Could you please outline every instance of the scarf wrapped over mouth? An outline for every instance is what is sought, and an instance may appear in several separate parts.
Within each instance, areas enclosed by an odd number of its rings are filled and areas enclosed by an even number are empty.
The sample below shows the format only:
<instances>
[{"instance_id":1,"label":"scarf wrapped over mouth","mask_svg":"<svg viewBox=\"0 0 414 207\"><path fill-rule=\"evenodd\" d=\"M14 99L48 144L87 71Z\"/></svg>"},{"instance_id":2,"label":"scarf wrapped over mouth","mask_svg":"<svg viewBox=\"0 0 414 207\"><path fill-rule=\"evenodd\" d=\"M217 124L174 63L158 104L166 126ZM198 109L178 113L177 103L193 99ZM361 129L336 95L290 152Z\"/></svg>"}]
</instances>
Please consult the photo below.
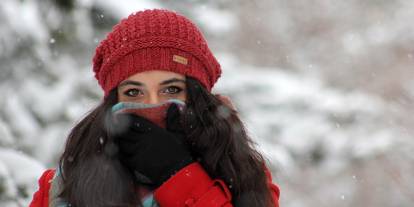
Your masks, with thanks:
<instances>
[{"instance_id":1,"label":"scarf wrapped over mouth","mask_svg":"<svg viewBox=\"0 0 414 207\"><path fill-rule=\"evenodd\" d=\"M170 106L174 104L178 107L180 114L184 111L186 106L185 102L178 99L170 99L164 102L157 104L149 104L134 102L120 102L116 104L112 107L112 113L114 118L116 119L116 115L124 113L131 113L145 118L159 126L165 129L166 125L166 120L167 112Z\"/></svg>"}]
</instances>

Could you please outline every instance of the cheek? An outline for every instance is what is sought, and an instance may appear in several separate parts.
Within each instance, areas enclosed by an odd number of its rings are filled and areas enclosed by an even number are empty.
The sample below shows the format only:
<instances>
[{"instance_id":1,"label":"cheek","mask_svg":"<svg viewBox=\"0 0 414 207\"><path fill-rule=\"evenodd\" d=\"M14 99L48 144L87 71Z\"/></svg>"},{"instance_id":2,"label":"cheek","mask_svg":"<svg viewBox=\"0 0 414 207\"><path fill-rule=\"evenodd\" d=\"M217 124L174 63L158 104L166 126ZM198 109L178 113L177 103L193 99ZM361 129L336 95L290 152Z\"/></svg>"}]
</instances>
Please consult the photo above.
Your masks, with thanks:
<instances>
[{"instance_id":1,"label":"cheek","mask_svg":"<svg viewBox=\"0 0 414 207\"><path fill-rule=\"evenodd\" d=\"M185 91L181 93L178 98L179 99L183 101L186 101L187 99L187 94L185 90L183 90Z\"/></svg>"},{"instance_id":2,"label":"cheek","mask_svg":"<svg viewBox=\"0 0 414 207\"><path fill-rule=\"evenodd\" d=\"M126 95L121 92L118 92L118 102L128 102L135 101L135 100L140 98L137 97L131 97Z\"/></svg>"},{"instance_id":3,"label":"cheek","mask_svg":"<svg viewBox=\"0 0 414 207\"><path fill-rule=\"evenodd\" d=\"M124 97L120 96L118 96L118 102L125 102L126 100Z\"/></svg>"},{"instance_id":4,"label":"cheek","mask_svg":"<svg viewBox=\"0 0 414 207\"><path fill-rule=\"evenodd\" d=\"M119 91L117 92L118 102L121 102L123 97L122 96L122 95Z\"/></svg>"},{"instance_id":5,"label":"cheek","mask_svg":"<svg viewBox=\"0 0 414 207\"><path fill-rule=\"evenodd\" d=\"M125 94L124 96L121 92L119 92L118 90L118 102L122 102L126 100Z\"/></svg>"},{"instance_id":6,"label":"cheek","mask_svg":"<svg viewBox=\"0 0 414 207\"><path fill-rule=\"evenodd\" d=\"M159 100L162 102L168 101L170 99L178 99L184 102L186 102L186 95L185 93L181 93L181 94L174 95L170 96L172 95L164 96L166 95L162 96L159 96Z\"/></svg>"},{"instance_id":7,"label":"cheek","mask_svg":"<svg viewBox=\"0 0 414 207\"><path fill-rule=\"evenodd\" d=\"M178 93L180 94L168 95L161 96L161 101L164 102L169 100L170 99L176 99L180 100L184 102L186 102L186 97L187 97L186 93Z\"/></svg>"}]
</instances>

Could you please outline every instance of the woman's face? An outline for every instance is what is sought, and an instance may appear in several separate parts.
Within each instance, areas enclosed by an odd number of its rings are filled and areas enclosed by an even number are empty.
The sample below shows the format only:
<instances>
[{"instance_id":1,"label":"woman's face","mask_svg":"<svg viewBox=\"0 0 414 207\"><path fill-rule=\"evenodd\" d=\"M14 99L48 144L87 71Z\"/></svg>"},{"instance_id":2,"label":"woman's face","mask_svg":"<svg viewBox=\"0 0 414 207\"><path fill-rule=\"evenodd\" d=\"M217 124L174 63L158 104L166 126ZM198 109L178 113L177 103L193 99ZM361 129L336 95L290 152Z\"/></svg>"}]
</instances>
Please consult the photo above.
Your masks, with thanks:
<instances>
[{"instance_id":1,"label":"woman's face","mask_svg":"<svg viewBox=\"0 0 414 207\"><path fill-rule=\"evenodd\" d=\"M149 104L155 104L164 102L170 99L179 99L185 102L186 100L186 86L185 81L186 79L184 75L172 72L166 71L152 70L134 74L123 81L118 85L118 102L137 102Z\"/></svg>"}]
</instances>

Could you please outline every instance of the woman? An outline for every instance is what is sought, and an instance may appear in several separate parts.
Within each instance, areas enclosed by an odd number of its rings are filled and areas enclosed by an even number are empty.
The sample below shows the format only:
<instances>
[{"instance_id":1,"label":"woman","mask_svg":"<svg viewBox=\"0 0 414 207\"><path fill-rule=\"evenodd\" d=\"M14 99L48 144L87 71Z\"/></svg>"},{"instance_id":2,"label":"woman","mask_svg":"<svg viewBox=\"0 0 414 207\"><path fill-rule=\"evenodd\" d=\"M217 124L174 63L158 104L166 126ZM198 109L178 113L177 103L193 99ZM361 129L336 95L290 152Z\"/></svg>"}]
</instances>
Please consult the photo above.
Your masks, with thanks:
<instances>
[{"instance_id":1,"label":"woman","mask_svg":"<svg viewBox=\"0 0 414 207\"><path fill-rule=\"evenodd\" d=\"M104 98L101 104L91 112L73 128L69 136L57 169L48 169L39 180L40 189L34 195L31 207L62 206L74 206L78 207L93 206L152 206L171 207L194 206L206 207L225 206L247 206L251 207L278 206L279 190L272 182L270 173L266 167L263 157L254 149L236 112L227 99L220 96L211 94L211 89L221 75L220 66L208 47L206 41L197 27L185 17L171 11L154 9L135 13L119 22L97 48L93 61L95 76L104 92ZM144 109L134 108L130 106L145 106Z\"/></svg>"}]
</instances>

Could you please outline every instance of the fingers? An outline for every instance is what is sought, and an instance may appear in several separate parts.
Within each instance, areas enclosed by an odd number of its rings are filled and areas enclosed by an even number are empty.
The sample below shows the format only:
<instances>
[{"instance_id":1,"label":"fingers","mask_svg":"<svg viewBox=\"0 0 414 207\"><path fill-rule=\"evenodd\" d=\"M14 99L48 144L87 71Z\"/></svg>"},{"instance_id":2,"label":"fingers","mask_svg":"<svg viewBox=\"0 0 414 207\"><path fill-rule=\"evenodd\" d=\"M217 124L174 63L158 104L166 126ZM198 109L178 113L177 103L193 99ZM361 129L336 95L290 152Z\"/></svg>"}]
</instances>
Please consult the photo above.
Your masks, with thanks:
<instances>
[{"instance_id":1,"label":"fingers","mask_svg":"<svg viewBox=\"0 0 414 207\"><path fill-rule=\"evenodd\" d=\"M128 113L120 113L122 114L117 114L115 118L116 120L115 128L120 128L115 130L126 130L131 129L137 132L139 132L144 133L152 130L158 127L158 126L147 119L143 117L134 114Z\"/></svg>"},{"instance_id":2,"label":"fingers","mask_svg":"<svg viewBox=\"0 0 414 207\"><path fill-rule=\"evenodd\" d=\"M141 141L138 137L135 137L135 140L130 140L127 138L120 137L117 141L119 149L120 149L119 153L125 155L129 156L134 154L139 151L142 146Z\"/></svg>"},{"instance_id":3,"label":"fingers","mask_svg":"<svg viewBox=\"0 0 414 207\"><path fill-rule=\"evenodd\" d=\"M181 121L182 133L188 136L192 135L194 131L200 127L200 121L193 107L186 107L184 111L182 113L180 121Z\"/></svg>"},{"instance_id":4,"label":"fingers","mask_svg":"<svg viewBox=\"0 0 414 207\"><path fill-rule=\"evenodd\" d=\"M172 103L168 109L167 112L166 122L166 126L167 130L175 132L181 131L182 130L181 115L179 108L176 104Z\"/></svg>"}]
</instances>

